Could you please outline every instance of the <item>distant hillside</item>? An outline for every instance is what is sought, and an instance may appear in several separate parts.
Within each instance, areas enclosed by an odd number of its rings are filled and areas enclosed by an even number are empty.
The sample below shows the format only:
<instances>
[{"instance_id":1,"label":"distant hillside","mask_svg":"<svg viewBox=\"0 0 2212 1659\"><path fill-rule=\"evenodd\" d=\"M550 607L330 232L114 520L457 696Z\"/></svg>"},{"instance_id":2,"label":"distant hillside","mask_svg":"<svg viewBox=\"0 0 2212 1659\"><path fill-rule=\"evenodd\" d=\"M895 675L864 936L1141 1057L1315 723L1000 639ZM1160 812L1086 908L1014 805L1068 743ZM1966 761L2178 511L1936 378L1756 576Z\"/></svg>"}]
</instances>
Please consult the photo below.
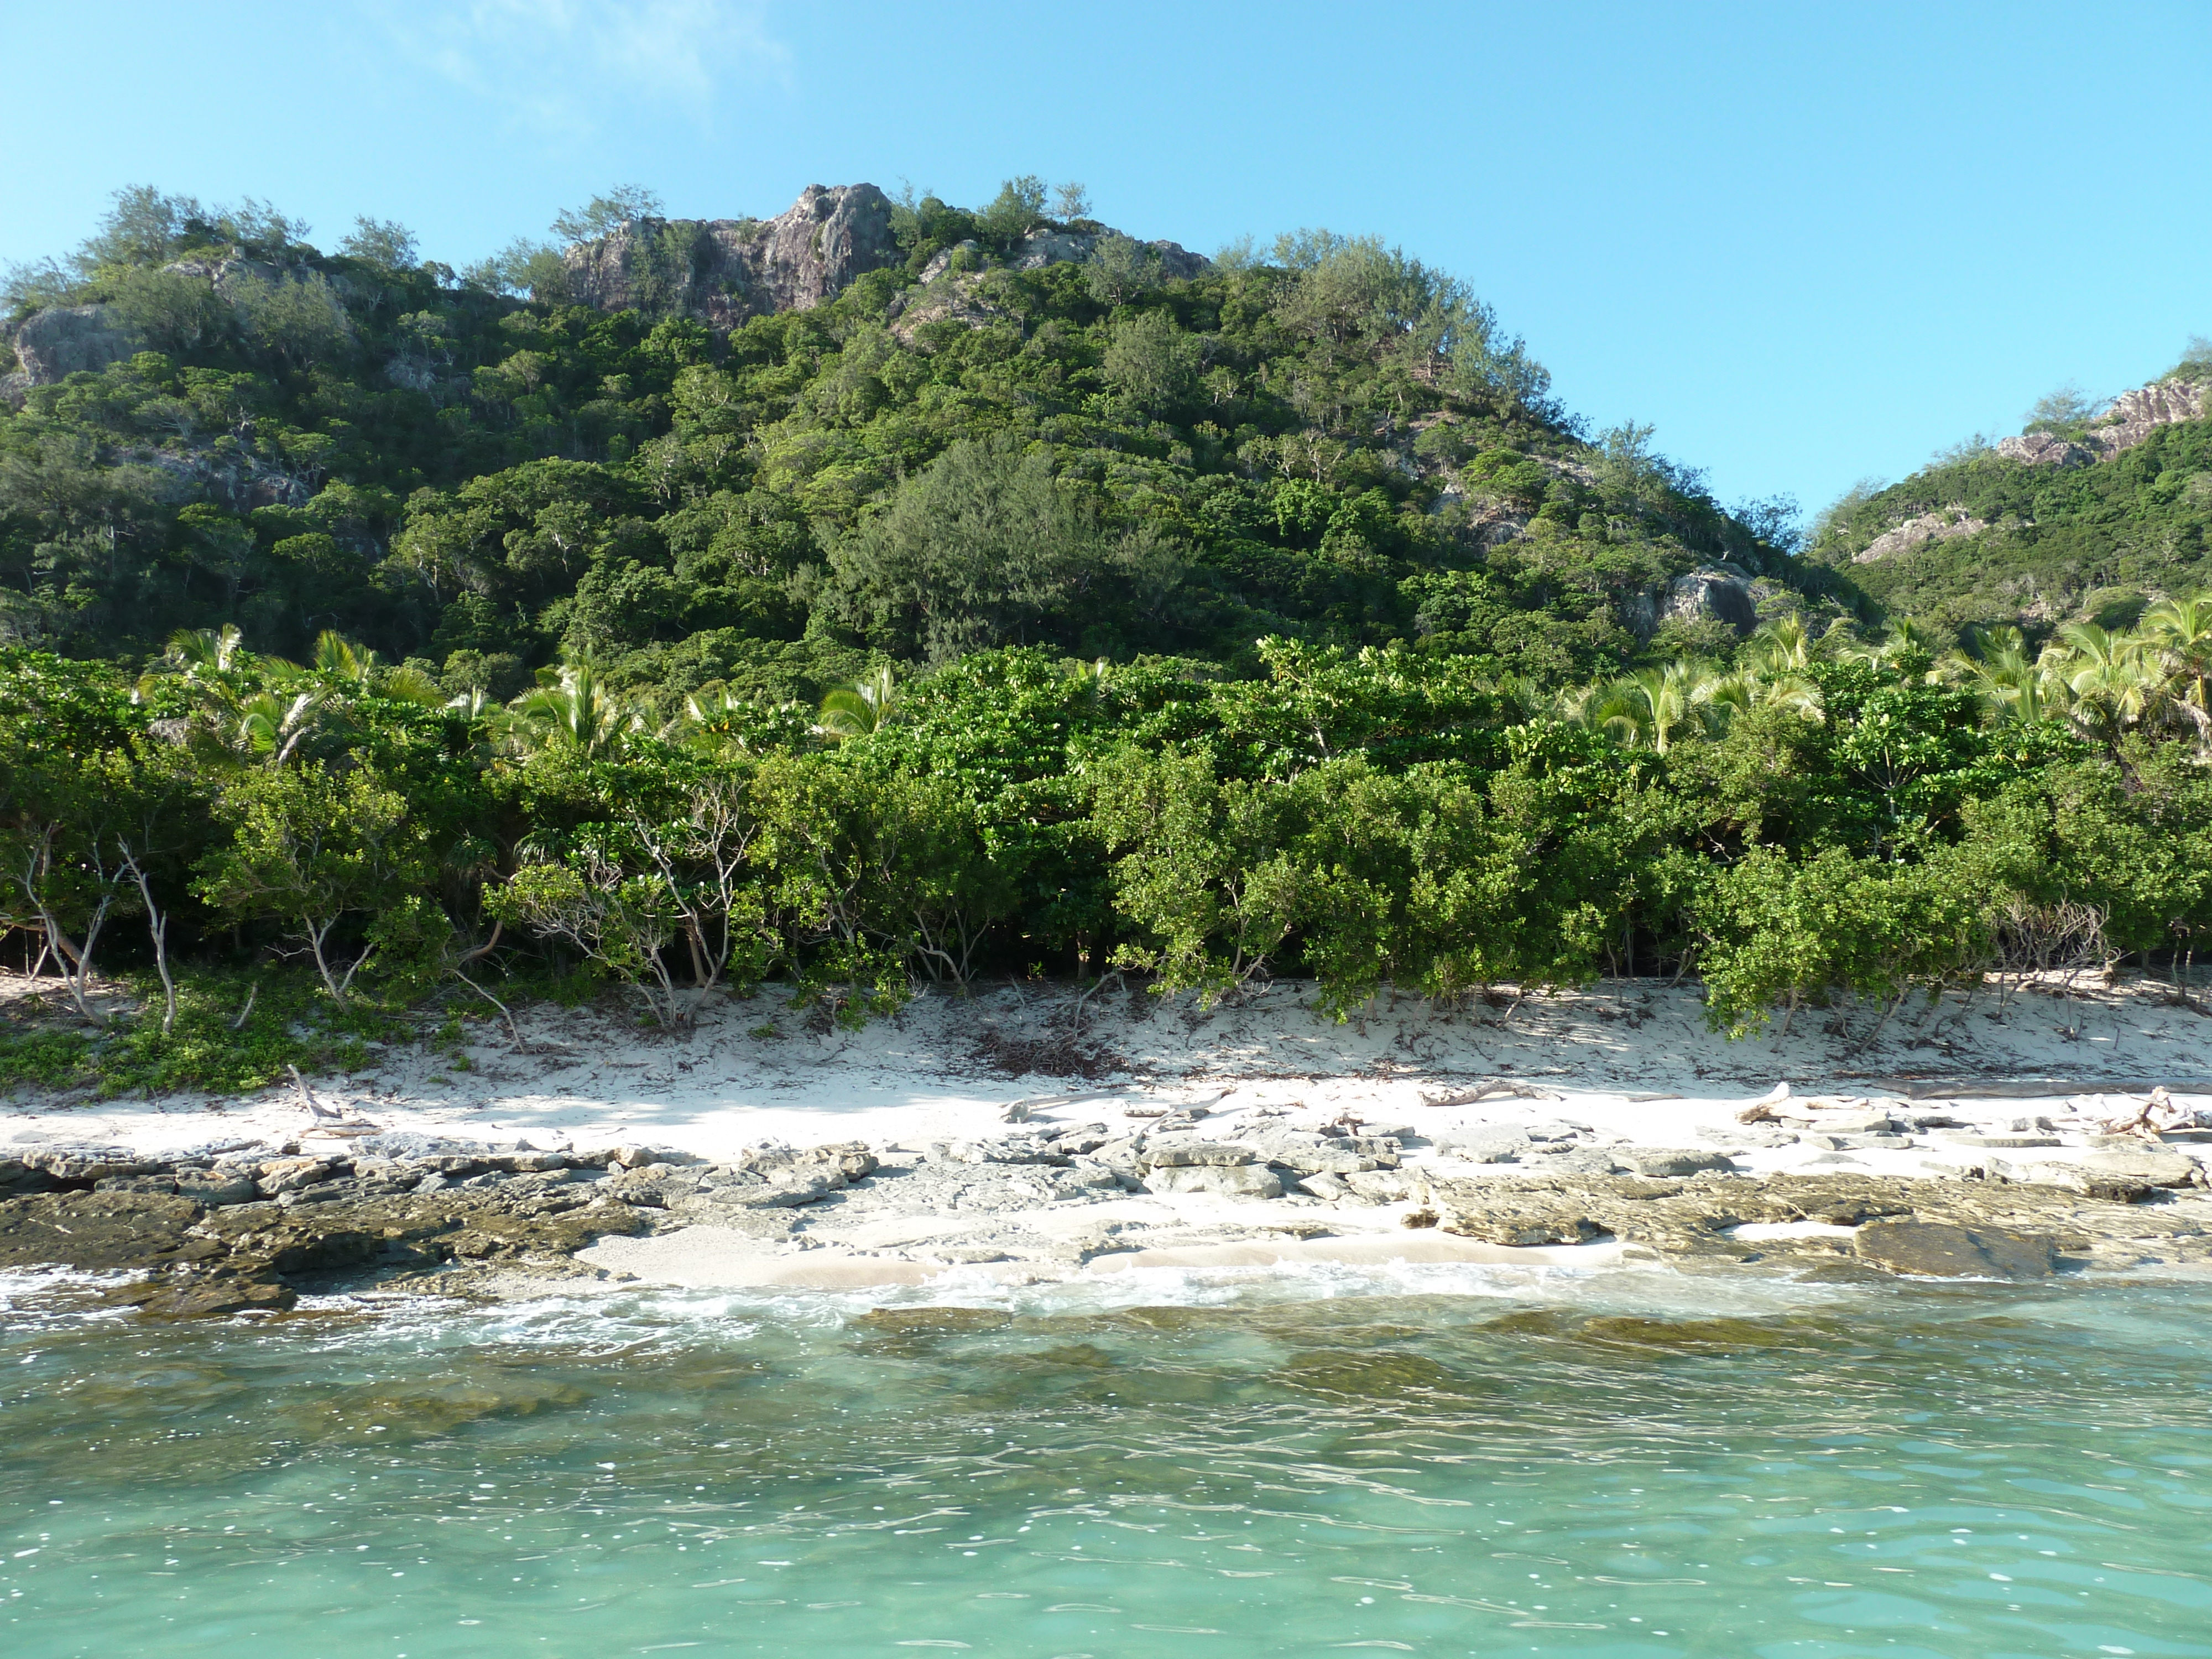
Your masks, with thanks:
<instances>
[{"instance_id":1,"label":"distant hillside","mask_svg":"<svg viewBox=\"0 0 2212 1659\"><path fill-rule=\"evenodd\" d=\"M939 663L977 647L1036 643L1086 658L1170 654L1247 666L1265 635L1460 655L1552 682L1694 650L1723 652L1764 616L1835 605L1806 599L1782 517L1733 518L1633 428L1592 438L1551 400L1546 372L1464 285L1376 241L1306 232L1218 263L1099 224L1075 191L1047 214L1042 187L1021 179L981 210L814 185L775 219L668 220L642 192L618 192L561 222L561 246L523 243L465 274L422 258L404 228L368 222L327 254L283 216L131 191L77 254L13 279L0 418L0 637L74 654L144 659L175 629L238 623L252 648L295 655L330 628L460 690L510 695L556 656L591 655L616 682L674 698L704 686L811 698L876 659Z\"/></svg>"},{"instance_id":2,"label":"distant hillside","mask_svg":"<svg viewBox=\"0 0 2212 1659\"><path fill-rule=\"evenodd\" d=\"M2125 625L2154 601L2212 589L2212 352L2197 351L2162 380L2129 392L2094 412L2059 403L2047 417L1990 447L1972 445L1895 484L1841 503L1812 538L1809 558L1844 575L1890 617L1912 617L1943 631L2013 624L2037 637L2069 621Z\"/></svg>"}]
</instances>

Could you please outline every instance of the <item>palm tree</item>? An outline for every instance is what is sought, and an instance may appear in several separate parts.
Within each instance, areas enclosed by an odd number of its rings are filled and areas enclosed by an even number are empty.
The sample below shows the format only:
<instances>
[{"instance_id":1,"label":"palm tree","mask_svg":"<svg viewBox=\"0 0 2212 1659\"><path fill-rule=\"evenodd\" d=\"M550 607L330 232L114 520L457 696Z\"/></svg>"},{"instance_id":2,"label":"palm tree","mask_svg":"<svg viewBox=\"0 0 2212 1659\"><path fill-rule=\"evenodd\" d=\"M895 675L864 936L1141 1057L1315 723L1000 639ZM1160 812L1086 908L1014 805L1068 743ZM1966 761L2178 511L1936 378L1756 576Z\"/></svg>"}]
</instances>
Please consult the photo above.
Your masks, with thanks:
<instances>
[{"instance_id":1,"label":"palm tree","mask_svg":"<svg viewBox=\"0 0 2212 1659\"><path fill-rule=\"evenodd\" d=\"M835 740L868 736L899 718L893 671L884 665L850 687L833 689L822 699L815 730Z\"/></svg>"},{"instance_id":2,"label":"palm tree","mask_svg":"<svg viewBox=\"0 0 2212 1659\"><path fill-rule=\"evenodd\" d=\"M2137 632L2159 655L2170 677L2176 712L2197 731L2200 742L2212 740L2212 703L2208 703L2208 681L2212 681L2212 596L2197 596L2187 599L2168 599L2150 608L2139 621Z\"/></svg>"},{"instance_id":3,"label":"palm tree","mask_svg":"<svg viewBox=\"0 0 2212 1659\"><path fill-rule=\"evenodd\" d=\"M1973 690L1994 718L2002 723L2030 724L2061 714L2070 702L2070 695L2057 669L2061 656L2031 657L2019 628L2008 626L1972 631L1973 654L1955 651L1947 661L1948 671Z\"/></svg>"},{"instance_id":4,"label":"palm tree","mask_svg":"<svg viewBox=\"0 0 2212 1659\"><path fill-rule=\"evenodd\" d=\"M1589 697L1583 704L1583 717L1591 726L1609 732L1628 747L1648 747L1662 756L1671 748L1676 733L1686 728L1705 730L1724 721L1735 690L1708 661L1698 659L1678 659L1661 667L1638 670L1622 677Z\"/></svg>"},{"instance_id":5,"label":"palm tree","mask_svg":"<svg viewBox=\"0 0 2212 1659\"><path fill-rule=\"evenodd\" d=\"M1739 653L1738 662L1765 681L1788 675L1801 673L1811 665L1813 641L1801 617L1793 615L1773 620L1761 626Z\"/></svg>"},{"instance_id":6,"label":"palm tree","mask_svg":"<svg viewBox=\"0 0 2212 1659\"><path fill-rule=\"evenodd\" d=\"M292 757L301 743L316 729L323 699L314 690L299 691L288 698L279 692L262 690L236 702L228 712L229 716L222 733L234 754L266 758L272 766L282 767Z\"/></svg>"},{"instance_id":7,"label":"palm tree","mask_svg":"<svg viewBox=\"0 0 2212 1659\"><path fill-rule=\"evenodd\" d=\"M642 728L642 720L629 707L606 688L589 659L571 659L556 668L538 671L539 685L511 702L506 734L511 746L525 751L555 747L573 747L592 759L609 755L619 746L626 732Z\"/></svg>"},{"instance_id":8,"label":"palm tree","mask_svg":"<svg viewBox=\"0 0 2212 1659\"><path fill-rule=\"evenodd\" d=\"M813 712L793 699L770 704L744 696L725 685L706 693L688 695L683 713L662 728L661 738L718 756L750 752L766 724L778 729L775 742L805 733L811 726Z\"/></svg>"},{"instance_id":9,"label":"palm tree","mask_svg":"<svg viewBox=\"0 0 2212 1659\"><path fill-rule=\"evenodd\" d=\"M374 650L355 645L332 630L325 629L318 635L309 672L343 683L349 683L364 691L390 698L416 702L424 707L438 707L443 700L441 690L425 672L410 665L386 666Z\"/></svg>"},{"instance_id":10,"label":"palm tree","mask_svg":"<svg viewBox=\"0 0 2212 1659\"><path fill-rule=\"evenodd\" d=\"M2125 730L2164 713L2168 701L2166 676L2145 641L2132 633L2116 633L2095 623L2075 623L2060 628L2057 642L2046 647L2039 665L2060 680L2065 687L2067 712L2078 730L2094 739L2112 746Z\"/></svg>"},{"instance_id":11,"label":"palm tree","mask_svg":"<svg viewBox=\"0 0 2212 1659\"><path fill-rule=\"evenodd\" d=\"M242 633L235 624L227 624L216 630L178 629L170 635L162 660L186 679L196 678L207 672L230 672L242 647Z\"/></svg>"}]
</instances>

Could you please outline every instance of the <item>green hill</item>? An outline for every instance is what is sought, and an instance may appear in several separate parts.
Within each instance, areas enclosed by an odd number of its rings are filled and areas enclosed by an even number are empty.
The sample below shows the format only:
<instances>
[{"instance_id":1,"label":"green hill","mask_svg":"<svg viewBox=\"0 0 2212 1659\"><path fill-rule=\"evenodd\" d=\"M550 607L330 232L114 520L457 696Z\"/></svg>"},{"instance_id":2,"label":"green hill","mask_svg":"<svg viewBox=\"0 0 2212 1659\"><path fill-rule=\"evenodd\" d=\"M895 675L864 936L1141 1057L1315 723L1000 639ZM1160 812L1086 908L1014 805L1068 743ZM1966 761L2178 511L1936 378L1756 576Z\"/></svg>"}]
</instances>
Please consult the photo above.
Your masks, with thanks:
<instances>
[{"instance_id":1,"label":"green hill","mask_svg":"<svg viewBox=\"0 0 2212 1659\"><path fill-rule=\"evenodd\" d=\"M1869 616L1916 618L1948 635L1980 627L2018 626L2033 640L2076 620L2124 627L2156 600L2212 590L2212 427L2205 394L2212 384L2212 350L2197 350L2166 376L2094 413L2065 399L2019 437L1970 444L1898 483L1849 497L1829 514L1808 547L1808 557L1854 584L1877 608Z\"/></svg>"},{"instance_id":2,"label":"green hill","mask_svg":"<svg viewBox=\"0 0 2212 1659\"><path fill-rule=\"evenodd\" d=\"M726 989L781 979L815 1019L863 1020L933 983L1047 971L1233 997L1278 972L1311 977L1318 1009L1346 1014L1385 988L1450 1003L1655 971L1700 977L1714 1020L1737 1029L1813 1004L1870 1036L1919 991L2142 963L2182 973L2212 930L2212 601L2178 593L2202 553L2203 378L2197 368L1841 508L1801 557L1784 503L1727 511L1635 427L1591 435L1554 402L1543 368L1462 284L1379 242L1308 232L1212 259L1121 234L1020 179L980 210L815 186L775 218L676 222L623 191L465 274L422 260L398 227L366 222L327 255L280 216L125 191L101 233L69 260L13 275L0 418L0 922L61 994L0 1021L0 1077L114 1089L240 1086L353 1056L424 1009L625 988L649 1023L681 1029ZM2054 637L1881 627L1884 611L1959 625L2021 617ZM110 1020L99 976L135 971L139 1011Z\"/></svg>"},{"instance_id":3,"label":"green hill","mask_svg":"<svg viewBox=\"0 0 2212 1659\"><path fill-rule=\"evenodd\" d=\"M674 696L709 685L811 697L877 657L926 664L993 645L1036 644L1087 658L1175 653L1249 670L1264 635L1468 656L1549 681L1729 643L1759 611L1795 609L1786 532L1773 512L1733 519L1633 428L1591 437L1551 400L1545 371L1464 285L1375 241L1308 232L1218 263L1118 234L1021 179L979 211L815 186L777 219L679 222L624 192L562 220L566 248L522 245L466 275L419 258L403 229L365 222L331 254L269 210L221 212L147 191L125 192L103 230L68 261L15 275L7 337L17 360L0 419L0 627L17 643L141 660L177 629L237 623L253 648L296 656L325 628L419 665L456 692L479 684L504 697L560 653L592 653L612 683Z\"/></svg>"}]
</instances>

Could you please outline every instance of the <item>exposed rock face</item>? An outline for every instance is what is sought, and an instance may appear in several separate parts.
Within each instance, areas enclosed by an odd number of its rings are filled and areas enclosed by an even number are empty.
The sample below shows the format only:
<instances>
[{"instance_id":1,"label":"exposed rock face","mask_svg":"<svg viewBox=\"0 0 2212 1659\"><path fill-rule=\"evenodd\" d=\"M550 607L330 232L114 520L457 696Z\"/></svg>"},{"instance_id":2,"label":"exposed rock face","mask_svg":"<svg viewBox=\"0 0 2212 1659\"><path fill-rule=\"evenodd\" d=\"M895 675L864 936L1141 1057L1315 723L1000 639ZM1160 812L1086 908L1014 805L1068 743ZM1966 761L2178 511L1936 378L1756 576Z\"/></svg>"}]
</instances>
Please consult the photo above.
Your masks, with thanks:
<instances>
[{"instance_id":1,"label":"exposed rock face","mask_svg":"<svg viewBox=\"0 0 2212 1659\"><path fill-rule=\"evenodd\" d=\"M2107 459L2143 441L2158 427L2204 417L2209 383L2203 380L2174 380L2154 384L2123 393L2100 417L2101 423L2071 442L2044 432L2001 439L1996 448L2000 455L2030 465L2062 466Z\"/></svg>"},{"instance_id":2,"label":"exposed rock face","mask_svg":"<svg viewBox=\"0 0 2212 1659\"><path fill-rule=\"evenodd\" d=\"M1008 252L1007 265L1017 270L1036 270L1057 263L1089 260L1101 241L1119 234L1109 230L1093 233L1063 230L1040 230L1030 234ZM1211 270L1211 261L1170 240L1157 240L1137 244L1143 252L1158 262L1158 275L1169 280L1191 280Z\"/></svg>"},{"instance_id":3,"label":"exposed rock face","mask_svg":"<svg viewBox=\"0 0 2212 1659\"><path fill-rule=\"evenodd\" d=\"M1856 563L1872 563L1933 542L1976 534L1990 527L1988 521L1969 516L1962 507L1953 507L1921 514L1907 520L1880 536L1853 557Z\"/></svg>"},{"instance_id":4,"label":"exposed rock face","mask_svg":"<svg viewBox=\"0 0 2212 1659\"><path fill-rule=\"evenodd\" d=\"M1654 595L1652 607L1653 625L1669 619L1722 621L1747 636L1758 625L1756 604L1748 577L1732 566L1717 564L1702 568L1670 582L1662 594Z\"/></svg>"},{"instance_id":5,"label":"exposed rock face","mask_svg":"<svg viewBox=\"0 0 2212 1659\"><path fill-rule=\"evenodd\" d=\"M50 307L22 320L11 340L26 386L56 384L76 371L94 372L133 356L143 344L136 333L123 325L111 305L98 304L76 307Z\"/></svg>"},{"instance_id":6,"label":"exposed rock face","mask_svg":"<svg viewBox=\"0 0 2212 1659\"><path fill-rule=\"evenodd\" d=\"M2100 457L2094 450L2046 433L2033 433L2002 438L1995 447L1999 455L2029 465L2060 467L2085 465Z\"/></svg>"},{"instance_id":7,"label":"exposed rock face","mask_svg":"<svg viewBox=\"0 0 2212 1659\"><path fill-rule=\"evenodd\" d=\"M572 246L564 254L572 292L578 301L609 311L634 307L690 315L717 328L731 328L752 317L814 307L835 297L860 276L898 263L901 256L891 233L890 202L875 185L808 186L791 209L771 220L636 220L600 240Z\"/></svg>"},{"instance_id":8,"label":"exposed rock face","mask_svg":"<svg viewBox=\"0 0 2212 1659\"><path fill-rule=\"evenodd\" d=\"M887 313L891 319L891 331L905 343L912 344L917 331L927 324L951 321L975 329L1012 319L1012 313L981 298L976 291L981 279L981 273L955 274L925 287L910 288L894 296Z\"/></svg>"}]
</instances>

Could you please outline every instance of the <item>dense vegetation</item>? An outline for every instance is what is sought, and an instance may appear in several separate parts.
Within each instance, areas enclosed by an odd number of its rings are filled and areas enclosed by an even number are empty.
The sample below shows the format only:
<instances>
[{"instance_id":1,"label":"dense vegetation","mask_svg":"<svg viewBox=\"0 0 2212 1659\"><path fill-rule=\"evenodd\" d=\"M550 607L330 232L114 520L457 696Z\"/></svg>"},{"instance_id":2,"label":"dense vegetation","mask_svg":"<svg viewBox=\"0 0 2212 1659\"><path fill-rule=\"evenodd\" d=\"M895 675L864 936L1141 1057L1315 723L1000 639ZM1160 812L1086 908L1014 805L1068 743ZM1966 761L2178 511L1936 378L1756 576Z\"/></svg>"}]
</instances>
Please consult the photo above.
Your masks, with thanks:
<instances>
[{"instance_id":1,"label":"dense vegetation","mask_svg":"<svg viewBox=\"0 0 2212 1659\"><path fill-rule=\"evenodd\" d=\"M0 884L9 921L90 1022L99 967L143 967L149 1012L97 1038L17 1040L15 1073L59 1078L98 1048L112 1083L250 1080L238 1042L309 1030L332 1057L388 1009L441 986L495 1010L520 981L570 994L620 981L650 1022L679 1027L719 988L782 979L824 1016L853 1019L984 973L1133 974L1215 997L1285 969L1313 975L1324 1008L1347 1011L1383 986L1444 999L1626 973L1700 974L1724 1024L1851 993L1893 1012L1908 991L2014 968L2185 957L2212 921L2212 781L2203 769L2209 613L2168 605L2126 634L2077 632L2044 653L1994 636L1959 654L1903 626L1881 641L1849 616L1849 586L1797 562L1778 508L1728 514L1632 428L1591 441L1549 401L1542 371L1461 286L1377 244L1307 234L1182 282L1110 237L1089 262L959 276L964 312L900 333L892 300L945 246L1006 247L1042 210L1021 181L978 215L925 199L902 214L910 258L815 310L759 319L720 339L683 316L605 315L562 302L559 261L526 247L466 279L416 260L402 231L369 224L328 258L283 221L133 193L71 265L17 275L15 305L106 304L158 349L29 392L0 423L0 589L16 642L0 659ZM1668 580L1720 560L1759 578L1760 630L1655 611ZM239 972L279 956L313 976L258 1015L237 1012Z\"/></svg>"},{"instance_id":2,"label":"dense vegetation","mask_svg":"<svg viewBox=\"0 0 2212 1659\"><path fill-rule=\"evenodd\" d=\"M1976 628L2017 627L2039 643L2065 622L2087 621L2110 628L2127 626L2160 598L2212 590L2212 420L2156 426L2142 441L2090 465L2029 465L2002 455L1984 440L1972 440L1895 485L1856 489L1829 512L1807 549L1808 557L1848 575L1870 602L1867 613L1909 617L1955 637ZM1861 565L1852 560L1873 538L1914 515L1944 511L1990 526L1976 535L1926 543L1905 554ZM2081 438L2097 424L2100 406L2069 391L2052 395L2031 411L2027 429L2062 439ZM2199 343L2165 379L2212 382L2212 348Z\"/></svg>"}]
</instances>

